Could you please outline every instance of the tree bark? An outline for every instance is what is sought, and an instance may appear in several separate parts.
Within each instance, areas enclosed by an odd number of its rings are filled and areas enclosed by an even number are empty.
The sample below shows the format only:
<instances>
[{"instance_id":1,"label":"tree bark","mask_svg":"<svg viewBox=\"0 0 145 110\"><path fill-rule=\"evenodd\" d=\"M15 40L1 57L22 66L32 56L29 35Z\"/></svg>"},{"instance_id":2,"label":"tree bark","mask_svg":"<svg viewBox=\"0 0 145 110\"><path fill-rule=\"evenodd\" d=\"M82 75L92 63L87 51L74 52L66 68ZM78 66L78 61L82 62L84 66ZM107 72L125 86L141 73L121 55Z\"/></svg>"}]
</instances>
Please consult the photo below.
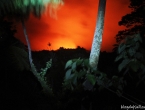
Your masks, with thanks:
<instances>
[{"instance_id":1,"label":"tree bark","mask_svg":"<svg viewBox=\"0 0 145 110\"><path fill-rule=\"evenodd\" d=\"M24 20L22 18L21 21L23 29L24 34L28 48L29 60L29 62L32 69L32 60L31 49L30 44L26 30L25 23L24 25Z\"/></svg>"},{"instance_id":2,"label":"tree bark","mask_svg":"<svg viewBox=\"0 0 145 110\"><path fill-rule=\"evenodd\" d=\"M31 52L31 49L30 44L26 30L25 23L24 25L24 21L22 18L21 21L24 33L25 38L27 43L29 56L29 63L30 61L31 70L34 75L38 80L43 88L43 90L46 94L47 95L52 95L52 91L50 87L48 85L46 81L41 77L40 76L36 69L34 64L33 63Z\"/></svg>"},{"instance_id":3,"label":"tree bark","mask_svg":"<svg viewBox=\"0 0 145 110\"><path fill-rule=\"evenodd\" d=\"M100 51L102 42L102 38L104 25L105 9L106 5L106 0L99 0L98 15L96 27L93 40L92 45L90 56L89 61L89 63L92 68L96 68L97 70L97 67L99 59Z\"/></svg>"},{"instance_id":4,"label":"tree bark","mask_svg":"<svg viewBox=\"0 0 145 110\"><path fill-rule=\"evenodd\" d=\"M21 19L21 21L23 29L24 34L28 48L28 52L29 56L28 54L29 58L29 62L30 64L31 70L36 77L37 77L37 72L35 67L33 63L31 51L31 47L30 44L27 33L25 24L23 19Z\"/></svg>"}]
</instances>

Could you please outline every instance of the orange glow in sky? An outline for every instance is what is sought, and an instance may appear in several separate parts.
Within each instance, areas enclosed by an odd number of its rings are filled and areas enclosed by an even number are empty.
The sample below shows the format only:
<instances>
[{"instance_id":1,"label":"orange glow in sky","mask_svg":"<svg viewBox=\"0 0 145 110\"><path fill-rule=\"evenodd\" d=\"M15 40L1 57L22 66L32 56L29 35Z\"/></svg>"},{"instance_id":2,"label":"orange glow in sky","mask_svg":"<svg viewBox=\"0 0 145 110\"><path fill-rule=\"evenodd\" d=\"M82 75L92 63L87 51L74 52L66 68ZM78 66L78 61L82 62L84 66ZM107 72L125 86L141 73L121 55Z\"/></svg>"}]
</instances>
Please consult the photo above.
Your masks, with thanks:
<instances>
[{"instance_id":1,"label":"orange glow in sky","mask_svg":"<svg viewBox=\"0 0 145 110\"><path fill-rule=\"evenodd\" d=\"M52 18L49 16L49 12L46 11L42 16L40 20L31 15L28 21L25 22L27 31L29 38L32 50L45 50L49 48L47 43L51 43L51 49L55 50L61 48L59 47L70 48L75 48L78 46L83 47L88 50L90 50L96 24L96 20L98 11L98 4L99 0L64 0L64 6L60 7L60 8L57 12L57 19ZM115 36L119 30L125 29L123 28L125 27L118 26L118 22L122 19L120 18L131 11L128 7L129 3L129 0L107 0L105 16L105 22L104 29L102 46L101 50L104 51L111 51L114 43L115 43ZM19 22L17 25L18 32L16 35L17 39L18 38L26 44L25 38L24 38L22 26Z\"/></svg>"},{"instance_id":2,"label":"orange glow in sky","mask_svg":"<svg viewBox=\"0 0 145 110\"><path fill-rule=\"evenodd\" d=\"M71 48L76 48L77 47L75 43L70 40L72 39L56 39L55 42L56 43L51 45L53 45L53 48L58 49L58 47ZM66 41L67 41L67 42L66 43Z\"/></svg>"}]
</instances>

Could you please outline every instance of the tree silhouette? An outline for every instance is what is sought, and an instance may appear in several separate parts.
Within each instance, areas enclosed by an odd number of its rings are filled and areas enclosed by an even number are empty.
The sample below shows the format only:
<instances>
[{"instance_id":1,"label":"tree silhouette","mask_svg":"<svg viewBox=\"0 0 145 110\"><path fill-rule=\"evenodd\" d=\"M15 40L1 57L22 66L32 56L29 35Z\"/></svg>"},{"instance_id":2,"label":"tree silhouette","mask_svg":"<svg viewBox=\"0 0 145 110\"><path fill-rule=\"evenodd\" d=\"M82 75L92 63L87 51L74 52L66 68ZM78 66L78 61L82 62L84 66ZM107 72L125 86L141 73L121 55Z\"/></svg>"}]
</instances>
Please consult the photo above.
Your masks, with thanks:
<instances>
[{"instance_id":1,"label":"tree silhouette","mask_svg":"<svg viewBox=\"0 0 145 110\"><path fill-rule=\"evenodd\" d=\"M51 6L51 8L56 8L57 4L61 4L63 2L60 0L44 0L46 1L42 0L1 0L0 3L0 17L5 17L17 19L21 21L25 37L28 47L29 53L29 59L31 67L33 65L32 62L31 50L30 45L27 34L26 29L24 22L24 20L28 18L31 12L34 16L38 18L40 18L41 15L44 11L46 4L48 4L48 2Z\"/></svg>"},{"instance_id":2,"label":"tree silhouette","mask_svg":"<svg viewBox=\"0 0 145 110\"><path fill-rule=\"evenodd\" d=\"M12 22L9 22L5 20L2 18L1 17L0 24L0 43L1 57L0 61L1 63L0 65L3 67L5 67L9 69L10 70L12 69L16 71L30 70L30 68L28 58L27 52L25 51L25 47L23 43L22 43L17 39L14 37L14 33L17 31L14 29L13 30L13 26ZM1 70L2 72L2 69Z\"/></svg>"},{"instance_id":3,"label":"tree silhouette","mask_svg":"<svg viewBox=\"0 0 145 110\"><path fill-rule=\"evenodd\" d=\"M13 22L8 22L2 18L0 18L0 47L1 49L4 48L4 47L9 45L8 43L6 44L5 42L7 39L8 38L14 37L13 36L16 31L15 29L11 29L13 28L12 23ZM4 45L5 44L7 45Z\"/></svg>"},{"instance_id":4,"label":"tree silhouette","mask_svg":"<svg viewBox=\"0 0 145 110\"><path fill-rule=\"evenodd\" d=\"M105 10L106 4L106 0L99 0L98 15L96 27L94 35L94 37L91 50L89 61L91 67L96 68L97 68L97 66L99 58L100 51L102 40L102 38L104 23Z\"/></svg>"},{"instance_id":5,"label":"tree silhouette","mask_svg":"<svg viewBox=\"0 0 145 110\"><path fill-rule=\"evenodd\" d=\"M50 41L47 45L49 48L50 51L51 49L51 45Z\"/></svg>"},{"instance_id":6,"label":"tree silhouette","mask_svg":"<svg viewBox=\"0 0 145 110\"><path fill-rule=\"evenodd\" d=\"M57 8L57 5L62 4L62 0L1 0L0 3L0 18L5 18L3 17L11 19L14 18L16 20L17 20L21 21L24 33L25 38L27 43L29 56L29 60L31 68L31 69L33 73L37 78L38 80L41 84L44 90L44 92L46 92L50 93L51 91L49 87L47 86L46 82L43 78L38 75L38 72L37 72L35 67L32 61L31 50L29 40L27 35L26 28L24 22L27 18L28 19L30 14L33 13L34 16L38 18L40 18L42 14L44 11L46 5L49 4L50 4L51 11L50 12L54 10L51 10ZM51 12L50 14L52 14Z\"/></svg>"},{"instance_id":7,"label":"tree silhouette","mask_svg":"<svg viewBox=\"0 0 145 110\"><path fill-rule=\"evenodd\" d=\"M130 11L132 12L122 17L121 21L119 21L119 25L122 26L126 26L126 29L124 30L119 31L117 35L116 34L116 39L117 43L119 43L125 38L130 35L133 35L138 33L138 31L143 39L144 39L145 33L145 15L144 17L145 9L145 1L143 0L130 0L130 2L129 9L130 7L132 11Z\"/></svg>"},{"instance_id":8,"label":"tree silhouette","mask_svg":"<svg viewBox=\"0 0 145 110\"><path fill-rule=\"evenodd\" d=\"M137 82L136 85L138 85L144 80L145 66L145 57L144 59L145 53L145 32L145 15L144 17L145 9L145 1L143 0L130 0L130 2L129 9L130 7L132 9L131 13L128 14L122 17L121 22L120 20L119 25L125 26L127 28L124 30L119 31L116 37L117 45L116 43L114 50L117 46L118 47L118 51L117 49L118 55L115 61L121 61L121 62L118 67L119 72L123 72L125 77L129 77L130 78L131 75L132 79L134 78L134 80L132 80L133 83ZM131 80L129 79L128 80L131 82Z\"/></svg>"}]
</instances>

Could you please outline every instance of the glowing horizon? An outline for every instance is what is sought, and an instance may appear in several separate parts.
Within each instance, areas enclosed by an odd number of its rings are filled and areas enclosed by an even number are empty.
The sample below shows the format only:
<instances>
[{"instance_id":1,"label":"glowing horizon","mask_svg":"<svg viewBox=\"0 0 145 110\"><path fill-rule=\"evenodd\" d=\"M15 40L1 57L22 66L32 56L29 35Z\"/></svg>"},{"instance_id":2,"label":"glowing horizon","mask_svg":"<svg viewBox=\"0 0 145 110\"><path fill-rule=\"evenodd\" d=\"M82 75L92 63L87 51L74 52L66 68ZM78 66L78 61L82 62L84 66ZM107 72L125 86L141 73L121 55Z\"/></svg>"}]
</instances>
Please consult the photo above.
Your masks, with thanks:
<instances>
[{"instance_id":1,"label":"glowing horizon","mask_svg":"<svg viewBox=\"0 0 145 110\"><path fill-rule=\"evenodd\" d=\"M48 45L46 45L50 42L52 44L51 47L53 50L57 50L61 47L68 48L75 48L78 46L82 47L88 50L90 50L92 45L92 40L94 36L94 32L96 24L97 13L98 7L98 1L100 0L86 0L82 2L78 0L65 0L64 6L61 7L57 12L57 19L51 18L48 13L47 15L46 13L42 15L41 19L38 19L33 16L29 16L31 17L26 22L26 27L29 38L31 45L32 50L41 50L48 49ZM110 0L112 1L107 1L106 8L105 17L105 21L103 37L102 46L101 50L104 51L112 51L113 45L116 42L115 37L118 31L124 29L124 27L122 27L118 26L118 22L122 19L120 18L131 11L128 7L129 3L129 0L124 1L120 0ZM25 39L23 34L23 30L20 23L18 23L17 26L18 32L16 35L16 37L26 44Z\"/></svg>"}]
</instances>

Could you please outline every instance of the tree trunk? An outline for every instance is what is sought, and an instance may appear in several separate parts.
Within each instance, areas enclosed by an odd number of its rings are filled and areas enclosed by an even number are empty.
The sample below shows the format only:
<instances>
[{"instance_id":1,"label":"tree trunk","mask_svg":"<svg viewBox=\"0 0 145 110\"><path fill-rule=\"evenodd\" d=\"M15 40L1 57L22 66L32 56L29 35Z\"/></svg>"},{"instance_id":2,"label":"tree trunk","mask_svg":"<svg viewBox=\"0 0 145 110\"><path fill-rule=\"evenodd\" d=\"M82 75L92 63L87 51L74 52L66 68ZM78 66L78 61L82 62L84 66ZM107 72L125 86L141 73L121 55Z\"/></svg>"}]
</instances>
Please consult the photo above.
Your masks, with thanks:
<instances>
[{"instance_id":1,"label":"tree trunk","mask_svg":"<svg viewBox=\"0 0 145 110\"><path fill-rule=\"evenodd\" d=\"M105 10L106 4L106 0L99 0L98 15L96 27L93 40L91 51L89 61L91 67L93 68L97 68L99 57L101 47L102 41L102 37L104 25Z\"/></svg>"},{"instance_id":2,"label":"tree trunk","mask_svg":"<svg viewBox=\"0 0 145 110\"><path fill-rule=\"evenodd\" d=\"M46 94L47 95L52 95L52 91L50 87L49 87L47 83L39 74L36 69L34 64L33 63L31 52L30 43L28 39L28 35L27 34L25 25L23 19L21 19L21 21L24 33L25 38L27 43L29 56L29 60L31 68L31 70L34 75L40 83L43 88L43 90Z\"/></svg>"},{"instance_id":3,"label":"tree trunk","mask_svg":"<svg viewBox=\"0 0 145 110\"><path fill-rule=\"evenodd\" d=\"M29 62L32 69L32 59L31 50L30 43L28 39L28 34L27 36L26 28L24 22L24 20L22 18L21 21L23 29L24 34L28 48L29 58Z\"/></svg>"},{"instance_id":4,"label":"tree trunk","mask_svg":"<svg viewBox=\"0 0 145 110\"><path fill-rule=\"evenodd\" d=\"M29 61L31 69L31 70L36 77L37 77L37 72L35 67L33 63L32 57L30 44L26 30L25 24L23 19L21 19L21 21L23 29L24 34L28 48L28 52L29 56L28 54L29 58Z\"/></svg>"}]
</instances>

